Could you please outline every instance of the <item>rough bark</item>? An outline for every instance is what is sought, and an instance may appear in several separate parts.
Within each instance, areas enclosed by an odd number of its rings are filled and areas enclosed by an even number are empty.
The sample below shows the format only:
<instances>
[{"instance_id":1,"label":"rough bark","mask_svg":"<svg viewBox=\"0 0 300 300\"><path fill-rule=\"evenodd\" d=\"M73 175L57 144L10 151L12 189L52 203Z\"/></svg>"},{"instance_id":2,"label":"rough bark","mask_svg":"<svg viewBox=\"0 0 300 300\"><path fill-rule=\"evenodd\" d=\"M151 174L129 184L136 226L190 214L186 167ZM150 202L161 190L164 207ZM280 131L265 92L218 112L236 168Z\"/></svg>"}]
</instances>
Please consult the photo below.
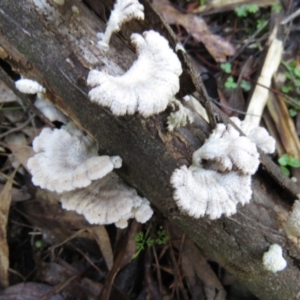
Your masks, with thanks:
<instances>
[{"instance_id":1,"label":"rough bark","mask_svg":"<svg viewBox=\"0 0 300 300\"><path fill-rule=\"evenodd\" d=\"M276 166L266 157L262 156L263 166L253 178L253 198L250 204L244 207L239 207L238 213L229 218L223 217L216 221L211 221L206 218L196 220L179 212L172 197L173 191L170 185L170 177L175 168L183 164L190 165L192 152L201 145L209 132L209 127L199 118L193 126L181 129L171 134L166 129L166 121L168 110L162 114L145 119L137 115L121 117L113 116L110 111L90 102L87 96L86 78L89 68L103 67L113 74L118 74L129 68L135 58L129 39L131 31L140 32L151 28L163 33L174 49L175 39L148 2L144 2L146 10L146 19L143 23L134 21L124 26L122 32L112 37L112 48L105 57L96 46L96 32L104 30L105 26L101 18L105 18L113 5L112 0L96 1L90 0L86 3L68 0L64 6L57 6L45 0L25 0L21 1L0 0L0 53L1 61L0 78L14 89L13 81L18 74L38 81L46 87L51 101L99 142L100 152L110 155L120 155L124 163L118 174L146 197L162 212L186 232L210 258L217 262L245 283L248 288L261 299L300 299L300 274L299 267L300 251L286 236L280 228L280 216L285 215L300 189L282 178ZM282 247L289 266L283 271L275 274L265 271L262 266L262 255L272 243L279 243ZM185 56L181 52L180 56L185 71L181 77L181 94L192 93L197 87L203 102L206 94L198 89L202 87L194 75ZM76 5L79 10L79 14L72 12L71 5ZM97 12L97 16L90 8Z\"/></svg>"}]
</instances>

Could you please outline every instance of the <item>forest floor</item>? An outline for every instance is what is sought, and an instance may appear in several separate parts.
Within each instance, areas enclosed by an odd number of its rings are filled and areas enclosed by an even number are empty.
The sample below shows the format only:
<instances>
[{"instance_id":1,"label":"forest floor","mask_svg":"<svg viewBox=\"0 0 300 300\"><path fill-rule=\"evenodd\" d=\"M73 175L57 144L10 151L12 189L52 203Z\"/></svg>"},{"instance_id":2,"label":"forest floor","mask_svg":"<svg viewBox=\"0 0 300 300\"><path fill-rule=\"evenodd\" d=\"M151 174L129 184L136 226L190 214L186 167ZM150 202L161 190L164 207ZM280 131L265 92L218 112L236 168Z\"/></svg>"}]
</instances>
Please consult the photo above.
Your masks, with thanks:
<instances>
[{"instance_id":1,"label":"forest floor","mask_svg":"<svg viewBox=\"0 0 300 300\"><path fill-rule=\"evenodd\" d=\"M235 278L216 263L209 260L189 238L154 209L154 216L144 225L132 220L127 228L121 230L113 225L101 226L89 225L83 216L62 209L57 195L35 187L31 181L31 176L26 167L27 159L33 155L32 141L47 124L31 108L24 105L19 98L0 81L0 179L1 185L0 204L0 249L1 263L8 267L0 270L1 283L6 282L7 287L0 292L0 299L109 299L136 299L215 299L248 300L257 299ZM230 1L192 2L181 0L172 3L167 0L154 0L154 6L172 28L188 54L195 68L201 76L210 97L226 114L244 119L245 115L262 118L260 124L265 127L276 140L277 149L273 157L284 173L295 181L300 181L300 50L300 10L298 1L289 1L279 4L269 0L255 1L240 1L234 4ZM266 107L261 105L268 99Z\"/></svg>"}]
</instances>

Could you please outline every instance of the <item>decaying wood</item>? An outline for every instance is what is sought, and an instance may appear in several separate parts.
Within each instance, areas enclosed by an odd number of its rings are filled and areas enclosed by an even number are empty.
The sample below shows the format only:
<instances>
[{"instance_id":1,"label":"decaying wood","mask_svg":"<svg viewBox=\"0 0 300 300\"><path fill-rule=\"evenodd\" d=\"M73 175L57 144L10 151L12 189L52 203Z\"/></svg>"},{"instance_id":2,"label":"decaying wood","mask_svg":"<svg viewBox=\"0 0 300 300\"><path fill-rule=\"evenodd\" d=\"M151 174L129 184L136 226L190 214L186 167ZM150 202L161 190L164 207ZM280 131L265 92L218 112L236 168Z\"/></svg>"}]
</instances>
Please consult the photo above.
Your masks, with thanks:
<instances>
[{"instance_id":1,"label":"decaying wood","mask_svg":"<svg viewBox=\"0 0 300 300\"><path fill-rule=\"evenodd\" d=\"M113 116L108 109L102 108L88 101L86 79L89 68L104 68L113 74L119 74L130 67L135 58L129 39L131 31L140 32L152 28L162 33L174 49L176 43L172 35L148 2L144 2L146 15L144 23L133 21L123 27L122 32L112 38L112 49L105 56L97 47L96 32L104 30L105 25L100 18L106 17L114 3L110 0L99 1L88 0L89 7L94 8L99 17L83 2L68 0L64 6L56 6L49 0L26 0L20 1L0 0L0 45L7 55L0 63L3 68L0 76L12 89L15 78L18 74L38 81L46 88L51 101L78 125L84 129L99 142L100 152L110 155L120 155L124 163L118 174L146 197L162 212L186 232L209 257L217 262L245 283L251 291L261 299L298 299L300 294L299 269L300 251L286 236L280 228L282 218L288 211L300 188L281 179L274 181L279 172L269 159L264 158L263 168L254 176L253 183L254 194L251 204L239 208L237 214L229 218L224 217L216 221L211 221L205 218L199 220L193 219L179 212L172 197L173 190L170 185L170 177L175 168L183 164L190 164L192 152L201 145L208 133L208 126L194 125L189 128L183 128L171 134L166 129L166 120L169 110L157 116L145 119L137 115L121 117ZM289 266L283 271L275 274L262 270L262 255L272 243L279 243L282 247ZM195 82L200 89L202 84L196 83L184 54L179 53L185 70L181 79L181 94L193 93L195 89ZM71 10L74 5L79 9ZM273 170L271 177L268 170Z\"/></svg>"}]
</instances>

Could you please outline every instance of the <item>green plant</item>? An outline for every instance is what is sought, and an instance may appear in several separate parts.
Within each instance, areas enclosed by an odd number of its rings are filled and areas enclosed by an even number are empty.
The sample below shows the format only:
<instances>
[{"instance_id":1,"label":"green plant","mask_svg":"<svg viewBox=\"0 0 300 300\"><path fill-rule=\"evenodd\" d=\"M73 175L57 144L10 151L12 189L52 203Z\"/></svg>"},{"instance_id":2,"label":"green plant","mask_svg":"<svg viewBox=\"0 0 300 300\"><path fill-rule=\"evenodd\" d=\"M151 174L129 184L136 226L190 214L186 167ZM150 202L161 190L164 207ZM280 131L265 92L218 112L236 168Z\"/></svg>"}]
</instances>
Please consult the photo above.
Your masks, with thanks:
<instances>
[{"instance_id":1,"label":"green plant","mask_svg":"<svg viewBox=\"0 0 300 300\"><path fill-rule=\"evenodd\" d=\"M228 62L220 64L220 68L226 73L230 74L232 70L232 66L231 63Z\"/></svg>"},{"instance_id":2,"label":"green plant","mask_svg":"<svg viewBox=\"0 0 300 300\"><path fill-rule=\"evenodd\" d=\"M267 25L268 21L266 20L261 19L257 20L256 28L259 29L261 29Z\"/></svg>"},{"instance_id":3,"label":"green plant","mask_svg":"<svg viewBox=\"0 0 300 300\"><path fill-rule=\"evenodd\" d=\"M235 7L235 11L238 17L247 17L248 15L248 13L255 13L259 11L259 9L258 5L254 4L246 4L248 5L243 5L236 8Z\"/></svg>"},{"instance_id":4,"label":"green plant","mask_svg":"<svg viewBox=\"0 0 300 300\"><path fill-rule=\"evenodd\" d=\"M287 94L296 92L300 87L300 65L295 61L297 60L293 60L289 62L285 61L282 61L282 65L286 68L284 73L286 78L284 85L282 85L281 89L282 93ZM294 99L293 103L290 108L291 112L290 115L294 117L297 113L294 112L299 111L300 107L296 104L299 103L299 99L293 96L294 95L290 95L288 96Z\"/></svg>"},{"instance_id":5,"label":"green plant","mask_svg":"<svg viewBox=\"0 0 300 300\"><path fill-rule=\"evenodd\" d=\"M243 90L247 92L251 90L252 86L251 83L247 82L249 81L243 80L242 80L240 84L240 86Z\"/></svg>"},{"instance_id":6,"label":"green plant","mask_svg":"<svg viewBox=\"0 0 300 300\"><path fill-rule=\"evenodd\" d=\"M156 238L152 238L147 235L149 235L149 231L151 227L149 227L145 233L142 231L137 232L137 233L134 238L134 239L136 243L136 251L132 258L133 259L137 258L142 251L147 247L150 247L156 244L159 245L165 245L167 242L169 238L166 233L165 229L161 229L156 232Z\"/></svg>"},{"instance_id":7,"label":"green plant","mask_svg":"<svg viewBox=\"0 0 300 300\"><path fill-rule=\"evenodd\" d=\"M225 83L225 87L228 89L233 89L237 88L238 84L233 80L235 79L231 76L229 76L226 81Z\"/></svg>"},{"instance_id":8,"label":"green plant","mask_svg":"<svg viewBox=\"0 0 300 300\"><path fill-rule=\"evenodd\" d=\"M277 3L273 3L272 6L272 10L277 13L281 13L280 12L282 9L282 7L278 4Z\"/></svg>"},{"instance_id":9,"label":"green plant","mask_svg":"<svg viewBox=\"0 0 300 300\"><path fill-rule=\"evenodd\" d=\"M288 155L289 154L283 154L278 160L279 166L280 164L280 170L281 168L282 172L288 176L290 176L290 171L288 168L288 167L299 168L300 166L300 160L297 159Z\"/></svg>"}]
</instances>

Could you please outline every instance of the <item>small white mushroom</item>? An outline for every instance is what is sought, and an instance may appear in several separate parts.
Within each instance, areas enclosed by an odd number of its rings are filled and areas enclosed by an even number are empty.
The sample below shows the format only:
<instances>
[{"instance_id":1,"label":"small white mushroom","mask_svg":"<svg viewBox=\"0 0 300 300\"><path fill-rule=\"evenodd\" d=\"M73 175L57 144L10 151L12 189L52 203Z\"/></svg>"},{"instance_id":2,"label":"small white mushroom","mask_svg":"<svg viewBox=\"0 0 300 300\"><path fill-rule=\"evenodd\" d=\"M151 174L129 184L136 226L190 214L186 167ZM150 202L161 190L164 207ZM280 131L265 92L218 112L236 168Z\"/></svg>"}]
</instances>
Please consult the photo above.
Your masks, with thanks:
<instances>
[{"instance_id":1,"label":"small white mushroom","mask_svg":"<svg viewBox=\"0 0 300 300\"><path fill-rule=\"evenodd\" d=\"M218 124L209 138L205 141L204 145L193 154L193 160L196 165L202 165L202 161L208 161L213 165L213 169L221 172L230 171L238 171L245 175L249 174L251 175L255 173L259 165L259 155L257 151L256 146L249 138L239 135L239 132L230 125Z\"/></svg>"},{"instance_id":2,"label":"small white mushroom","mask_svg":"<svg viewBox=\"0 0 300 300\"><path fill-rule=\"evenodd\" d=\"M138 54L138 58L127 72L120 76L112 76L104 72L95 70L91 70L87 79L87 84L94 87L89 93L89 97L91 101L110 108L114 115L118 115L133 114L137 111L145 117L159 113L165 110L169 102L179 90L179 76L182 72L181 64L177 56L169 46L167 40L158 33L154 31L145 31L143 35L135 34L131 34L131 39L136 48Z\"/></svg>"},{"instance_id":3,"label":"small white mushroom","mask_svg":"<svg viewBox=\"0 0 300 300\"><path fill-rule=\"evenodd\" d=\"M46 91L44 87L37 82L33 80L29 79L21 79L15 82L15 84L16 88L21 92L26 94L30 94L45 93Z\"/></svg>"},{"instance_id":4,"label":"small white mushroom","mask_svg":"<svg viewBox=\"0 0 300 300\"><path fill-rule=\"evenodd\" d=\"M247 137L252 141L264 152L270 154L274 152L275 150L276 143L275 139L271 136L265 128L258 126L257 126L253 123L251 121L247 120L242 121L236 117L231 117L230 119L240 128Z\"/></svg>"},{"instance_id":5,"label":"small white mushroom","mask_svg":"<svg viewBox=\"0 0 300 300\"><path fill-rule=\"evenodd\" d=\"M139 222L144 223L150 219L153 213L149 201L138 196L136 191L128 186L114 173L113 172L101 179L95 181L89 186L85 188L63 193L61 200L63 209L73 210L85 217L89 223L102 225L115 223L117 227L123 228L127 227L127 220L134 217Z\"/></svg>"},{"instance_id":6,"label":"small white mushroom","mask_svg":"<svg viewBox=\"0 0 300 300\"><path fill-rule=\"evenodd\" d=\"M49 190L58 192L58 193L88 186L92 181L103 177L109 173L115 168L120 168L122 161L120 157L98 156L96 144L90 138L79 133L70 126L59 129L44 128L41 132L39 136L34 139L33 144L33 149L36 153L35 156L29 159L27 165L32 175L32 182L36 185ZM69 133L74 131L74 134Z\"/></svg>"},{"instance_id":7,"label":"small white mushroom","mask_svg":"<svg viewBox=\"0 0 300 300\"><path fill-rule=\"evenodd\" d=\"M293 205L292 210L290 214L284 227L285 232L286 232L289 237L295 237L299 238L300 236L300 201L298 200L296 200Z\"/></svg>"},{"instance_id":8,"label":"small white mushroom","mask_svg":"<svg viewBox=\"0 0 300 300\"><path fill-rule=\"evenodd\" d=\"M58 121L65 124L66 122L67 124L67 118L49 101L40 93L38 93L38 97L34 103L34 106L47 118L48 118L51 122Z\"/></svg>"},{"instance_id":9,"label":"small white mushroom","mask_svg":"<svg viewBox=\"0 0 300 300\"><path fill-rule=\"evenodd\" d=\"M175 128L179 127L183 127L187 125L189 123L193 123L194 119L191 110L182 105L182 103L178 100L174 98L169 102L169 106L170 104L174 110L176 105L179 109L175 112L172 112L168 117L167 122L168 126L167 127L169 131L173 131Z\"/></svg>"},{"instance_id":10,"label":"small white mushroom","mask_svg":"<svg viewBox=\"0 0 300 300\"><path fill-rule=\"evenodd\" d=\"M229 216L236 213L236 207L239 202L242 205L250 202L252 193L251 186L251 174L254 174L258 167L259 163L256 147L247 137L241 137L237 131L230 125L226 126L222 124L218 124L216 128L202 147L193 154L193 163L188 169L185 165L174 171L171 177L171 184L175 190L174 194L174 198L180 210L195 218L199 218L207 214L210 219L215 219L220 218L222 214ZM205 160L211 162L206 166L212 169L204 168L202 164Z\"/></svg>"},{"instance_id":11,"label":"small white mushroom","mask_svg":"<svg viewBox=\"0 0 300 300\"><path fill-rule=\"evenodd\" d=\"M114 32L120 31L122 25L126 22L130 21L131 19L135 19L144 20L144 6L136 0L117 0L112 11L106 27L105 33L98 33L97 35L99 39L98 45L106 52L109 48L109 43L111 36Z\"/></svg>"},{"instance_id":12,"label":"small white mushroom","mask_svg":"<svg viewBox=\"0 0 300 300\"><path fill-rule=\"evenodd\" d=\"M262 261L263 261L263 265L265 269L271 272L275 273L279 271L282 271L287 265L287 261L283 258L282 253L282 248L278 244L274 244L272 245L271 245L268 251L264 253Z\"/></svg>"}]
</instances>

